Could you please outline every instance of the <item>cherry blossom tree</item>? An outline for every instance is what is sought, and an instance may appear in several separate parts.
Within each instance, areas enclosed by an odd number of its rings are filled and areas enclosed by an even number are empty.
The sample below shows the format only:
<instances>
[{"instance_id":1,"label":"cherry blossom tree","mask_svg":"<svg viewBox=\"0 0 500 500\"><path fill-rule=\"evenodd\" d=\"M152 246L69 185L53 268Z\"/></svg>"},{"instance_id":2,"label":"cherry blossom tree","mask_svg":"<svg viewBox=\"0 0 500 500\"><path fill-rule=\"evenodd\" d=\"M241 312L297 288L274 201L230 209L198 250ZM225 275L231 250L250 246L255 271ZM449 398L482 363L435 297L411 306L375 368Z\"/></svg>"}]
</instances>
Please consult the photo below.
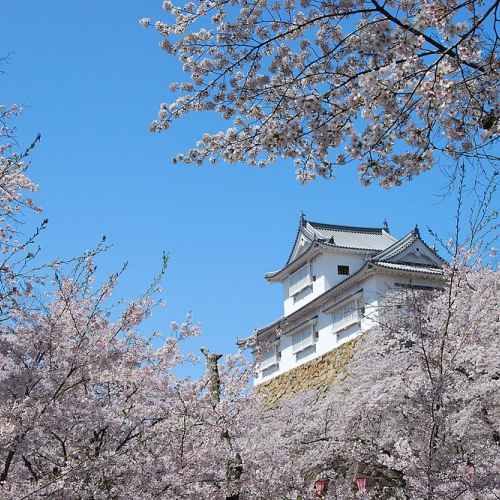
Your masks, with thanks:
<instances>
[{"instance_id":1,"label":"cherry blossom tree","mask_svg":"<svg viewBox=\"0 0 500 500\"><path fill-rule=\"evenodd\" d=\"M0 387L0 492L4 499L37 498L93 498L168 498L183 499L206 498L237 498L229 496L228 466L234 454L232 435L239 435L244 427L239 410L245 402L244 390L251 374L240 357L230 358L222 366L218 400L214 401L210 375L194 381L176 376L175 370L190 357L181 355L180 340L200 333L190 319L175 328L175 335L164 337L157 333L147 337L137 329L155 304L150 293L130 303L116 319L109 305L110 297L117 282L118 274L113 275L100 286L94 285L95 266L91 257L83 256L70 266L72 275L64 275L62 267L54 276L52 296L38 310L22 309L12 312L10 321L2 324L0 335L1 382Z\"/></svg>"},{"instance_id":2,"label":"cherry blossom tree","mask_svg":"<svg viewBox=\"0 0 500 500\"><path fill-rule=\"evenodd\" d=\"M23 220L27 211L36 213L41 211L29 196L37 189L36 185L31 181L26 172L29 167L29 156L41 137L37 136L30 146L23 151L18 151L15 135L14 121L21 111L20 107L16 105L0 105L0 256L0 319L8 318L10 309L25 301L30 297L33 286L33 281L38 279L33 272L33 261L38 251L36 244L37 237L40 231L46 228L48 220L43 220L35 229L23 230Z\"/></svg>"},{"instance_id":3,"label":"cherry blossom tree","mask_svg":"<svg viewBox=\"0 0 500 500\"><path fill-rule=\"evenodd\" d=\"M191 112L214 111L232 124L225 130L214 133L207 131L191 150L176 157L173 161L194 164L221 159L231 163L244 162L249 165L263 167L281 158L294 163L299 181L333 176L338 167L355 161L363 184L375 181L388 188L431 168L447 156L453 159L497 161L492 147L498 137L498 1L410 0L325 0L189 0L185 3L166 0L162 5L170 18L152 23L148 17L139 21L144 26L153 25L161 36L161 47L178 59L188 77L187 81L171 84L171 90L179 95L170 103L161 104L158 119L151 124L152 131L167 130L175 120Z\"/></svg>"},{"instance_id":4,"label":"cherry blossom tree","mask_svg":"<svg viewBox=\"0 0 500 500\"><path fill-rule=\"evenodd\" d=\"M36 237L46 220L28 236L23 221L28 210L39 211L25 194L37 189L27 176L28 158L38 139L22 153L17 152L12 122L20 108L2 108L2 146L0 152L0 245L2 252L0 308L0 497L4 499L39 498L64 499L135 498L215 498L228 489L227 466L234 453L227 438L239 424L238 408L245 402L245 391L251 372L241 356L229 358L220 368L224 381L219 386L220 400L214 403L209 375L193 380L175 375L181 364L196 362L192 357L181 353L181 340L201 333L190 317L181 324L171 323L173 334L165 335L158 332L146 336L142 324L159 301L160 283L168 262L166 256L160 273L143 295L128 303L112 303L112 295L125 267L98 285L95 261L106 248L104 241L81 256L65 260L59 258L47 264L36 265Z\"/></svg>"}]
</instances>

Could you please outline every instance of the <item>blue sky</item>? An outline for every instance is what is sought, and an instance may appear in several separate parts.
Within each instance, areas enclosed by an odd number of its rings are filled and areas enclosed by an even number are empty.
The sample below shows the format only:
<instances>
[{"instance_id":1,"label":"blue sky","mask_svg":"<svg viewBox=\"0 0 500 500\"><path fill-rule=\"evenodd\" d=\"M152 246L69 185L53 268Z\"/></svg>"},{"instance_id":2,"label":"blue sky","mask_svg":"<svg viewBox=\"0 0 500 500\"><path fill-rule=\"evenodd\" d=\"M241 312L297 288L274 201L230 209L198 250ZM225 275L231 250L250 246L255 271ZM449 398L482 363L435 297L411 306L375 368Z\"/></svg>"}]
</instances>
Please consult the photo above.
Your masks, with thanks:
<instances>
[{"instance_id":1,"label":"blue sky","mask_svg":"<svg viewBox=\"0 0 500 500\"><path fill-rule=\"evenodd\" d=\"M189 347L201 344L226 353L235 350L235 338L247 336L252 329L276 319L281 313L281 290L263 280L264 273L281 267L287 257L301 210L312 220L343 224L380 226L386 217L394 235L400 237L417 223L423 229L429 226L446 238L453 232L454 199L438 196L446 182L438 171L425 174L404 187L387 191L377 187L363 188L358 182L354 168L346 167L335 181L318 181L302 187L295 181L292 162L261 170L222 164L216 167L172 166L169 158L189 147L204 130L218 131L222 125L211 115L187 117L163 135L151 135L147 124L156 117L159 102L170 100L168 83L182 78L178 63L160 50L155 32L142 29L136 21L142 17L161 17L161 0L68 2L61 0L30 2L19 0L3 4L0 25L2 55L11 54L0 80L3 103L15 102L25 106L25 112L18 124L20 142L25 145L40 131L43 138L33 157L32 178L41 186L37 198L51 224L41 240L44 258L73 256L92 246L104 233L114 246L101 263L101 271L114 271L127 259L130 266L119 291L125 298L140 294L160 266L162 250L172 255L164 292L168 307L154 315L148 326L168 330L170 319L181 320L190 309L204 331L203 339Z\"/></svg>"}]
</instances>

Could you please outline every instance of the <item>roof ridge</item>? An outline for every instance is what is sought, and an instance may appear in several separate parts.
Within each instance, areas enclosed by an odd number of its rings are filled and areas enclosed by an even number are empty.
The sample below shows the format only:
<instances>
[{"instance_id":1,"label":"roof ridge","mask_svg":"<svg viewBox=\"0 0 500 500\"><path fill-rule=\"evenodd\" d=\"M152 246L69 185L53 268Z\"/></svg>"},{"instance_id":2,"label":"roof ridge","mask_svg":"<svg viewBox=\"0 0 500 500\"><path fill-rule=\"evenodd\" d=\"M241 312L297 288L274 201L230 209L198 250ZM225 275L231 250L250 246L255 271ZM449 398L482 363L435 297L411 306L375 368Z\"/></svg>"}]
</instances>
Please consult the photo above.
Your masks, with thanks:
<instances>
[{"instance_id":1,"label":"roof ridge","mask_svg":"<svg viewBox=\"0 0 500 500\"><path fill-rule=\"evenodd\" d=\"M307 220L307 224L308 223L315 227L319 229L323 228L327 229L331 229L339 231L344 231L366 233L371 233L380 234L384 231L384 227L375 227L357 226L341 225L318 222Z\"/></svg>"}]
</instances>

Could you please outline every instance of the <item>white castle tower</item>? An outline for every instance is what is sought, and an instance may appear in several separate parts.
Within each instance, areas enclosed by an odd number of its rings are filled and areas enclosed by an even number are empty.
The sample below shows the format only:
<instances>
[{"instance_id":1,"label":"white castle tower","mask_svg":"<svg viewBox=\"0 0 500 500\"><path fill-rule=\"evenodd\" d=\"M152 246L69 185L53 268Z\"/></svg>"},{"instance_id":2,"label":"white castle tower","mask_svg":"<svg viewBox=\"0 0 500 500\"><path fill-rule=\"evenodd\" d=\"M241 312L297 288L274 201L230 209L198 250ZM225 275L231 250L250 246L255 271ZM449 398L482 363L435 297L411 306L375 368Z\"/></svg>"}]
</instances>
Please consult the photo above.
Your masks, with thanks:
<instances>
[{"instance_id":1,"label":"white castle tower","mask_svg":"<svg viewBox=\"0 0 500 500\"><path fill-rule=\"evenodd\" d=\"M269 283L281 283L283 291L283 316L267 326L255 330L251 336L237 343L242 347L261 348L255 384L260 384L325 354L373 327L376 323L379 302L388 290L400 287L433 288L440 286L443 259L421 239L417 226L399 241L390 234L387 224L379 228L343 226L308 221L302 214L292 250L286 263L280 270L264 275Z\"/></svg>"}]
</instances>

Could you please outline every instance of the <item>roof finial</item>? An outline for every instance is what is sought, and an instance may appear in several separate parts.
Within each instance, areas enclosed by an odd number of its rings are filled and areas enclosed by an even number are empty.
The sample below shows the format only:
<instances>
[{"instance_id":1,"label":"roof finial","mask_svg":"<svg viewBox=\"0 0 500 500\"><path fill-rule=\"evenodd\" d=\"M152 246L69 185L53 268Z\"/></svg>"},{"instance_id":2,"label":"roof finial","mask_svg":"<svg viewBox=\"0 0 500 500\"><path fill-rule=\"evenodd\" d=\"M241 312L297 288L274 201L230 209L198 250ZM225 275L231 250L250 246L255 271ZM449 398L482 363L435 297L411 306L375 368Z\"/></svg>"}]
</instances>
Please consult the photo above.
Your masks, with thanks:
<instances>
[{"instance_id":1,"label":"roof finial","mask_svg":"<svg viewBox=\"0 0 500 500\"><path fill-rule=\"evenodd\" d=\"M416 224L414 229L413 232L416 235L414 236L420 237L420 234L418 224Z\"/></svg>"},{"instance_id":2,"label":"roof finial","mask_svg":"<svg viewBox=\"0 0 500 500\"><path fill-rule=\"evenodd\" d=\"M388 222L386 217L383 222L383 230L388 233L389 233L389 227Z\"/></svg>"},{"instance_id":3,"label":"roof finial","mask_svg":"<svg viewBox=\"0 0 500 500\"><path fill-rule=\"evenodd\" d=\"M306 221L304 212L302 211L301 210L300 217L300 225L303 226L304 226Z\"/></svg>"}]
</instances>

